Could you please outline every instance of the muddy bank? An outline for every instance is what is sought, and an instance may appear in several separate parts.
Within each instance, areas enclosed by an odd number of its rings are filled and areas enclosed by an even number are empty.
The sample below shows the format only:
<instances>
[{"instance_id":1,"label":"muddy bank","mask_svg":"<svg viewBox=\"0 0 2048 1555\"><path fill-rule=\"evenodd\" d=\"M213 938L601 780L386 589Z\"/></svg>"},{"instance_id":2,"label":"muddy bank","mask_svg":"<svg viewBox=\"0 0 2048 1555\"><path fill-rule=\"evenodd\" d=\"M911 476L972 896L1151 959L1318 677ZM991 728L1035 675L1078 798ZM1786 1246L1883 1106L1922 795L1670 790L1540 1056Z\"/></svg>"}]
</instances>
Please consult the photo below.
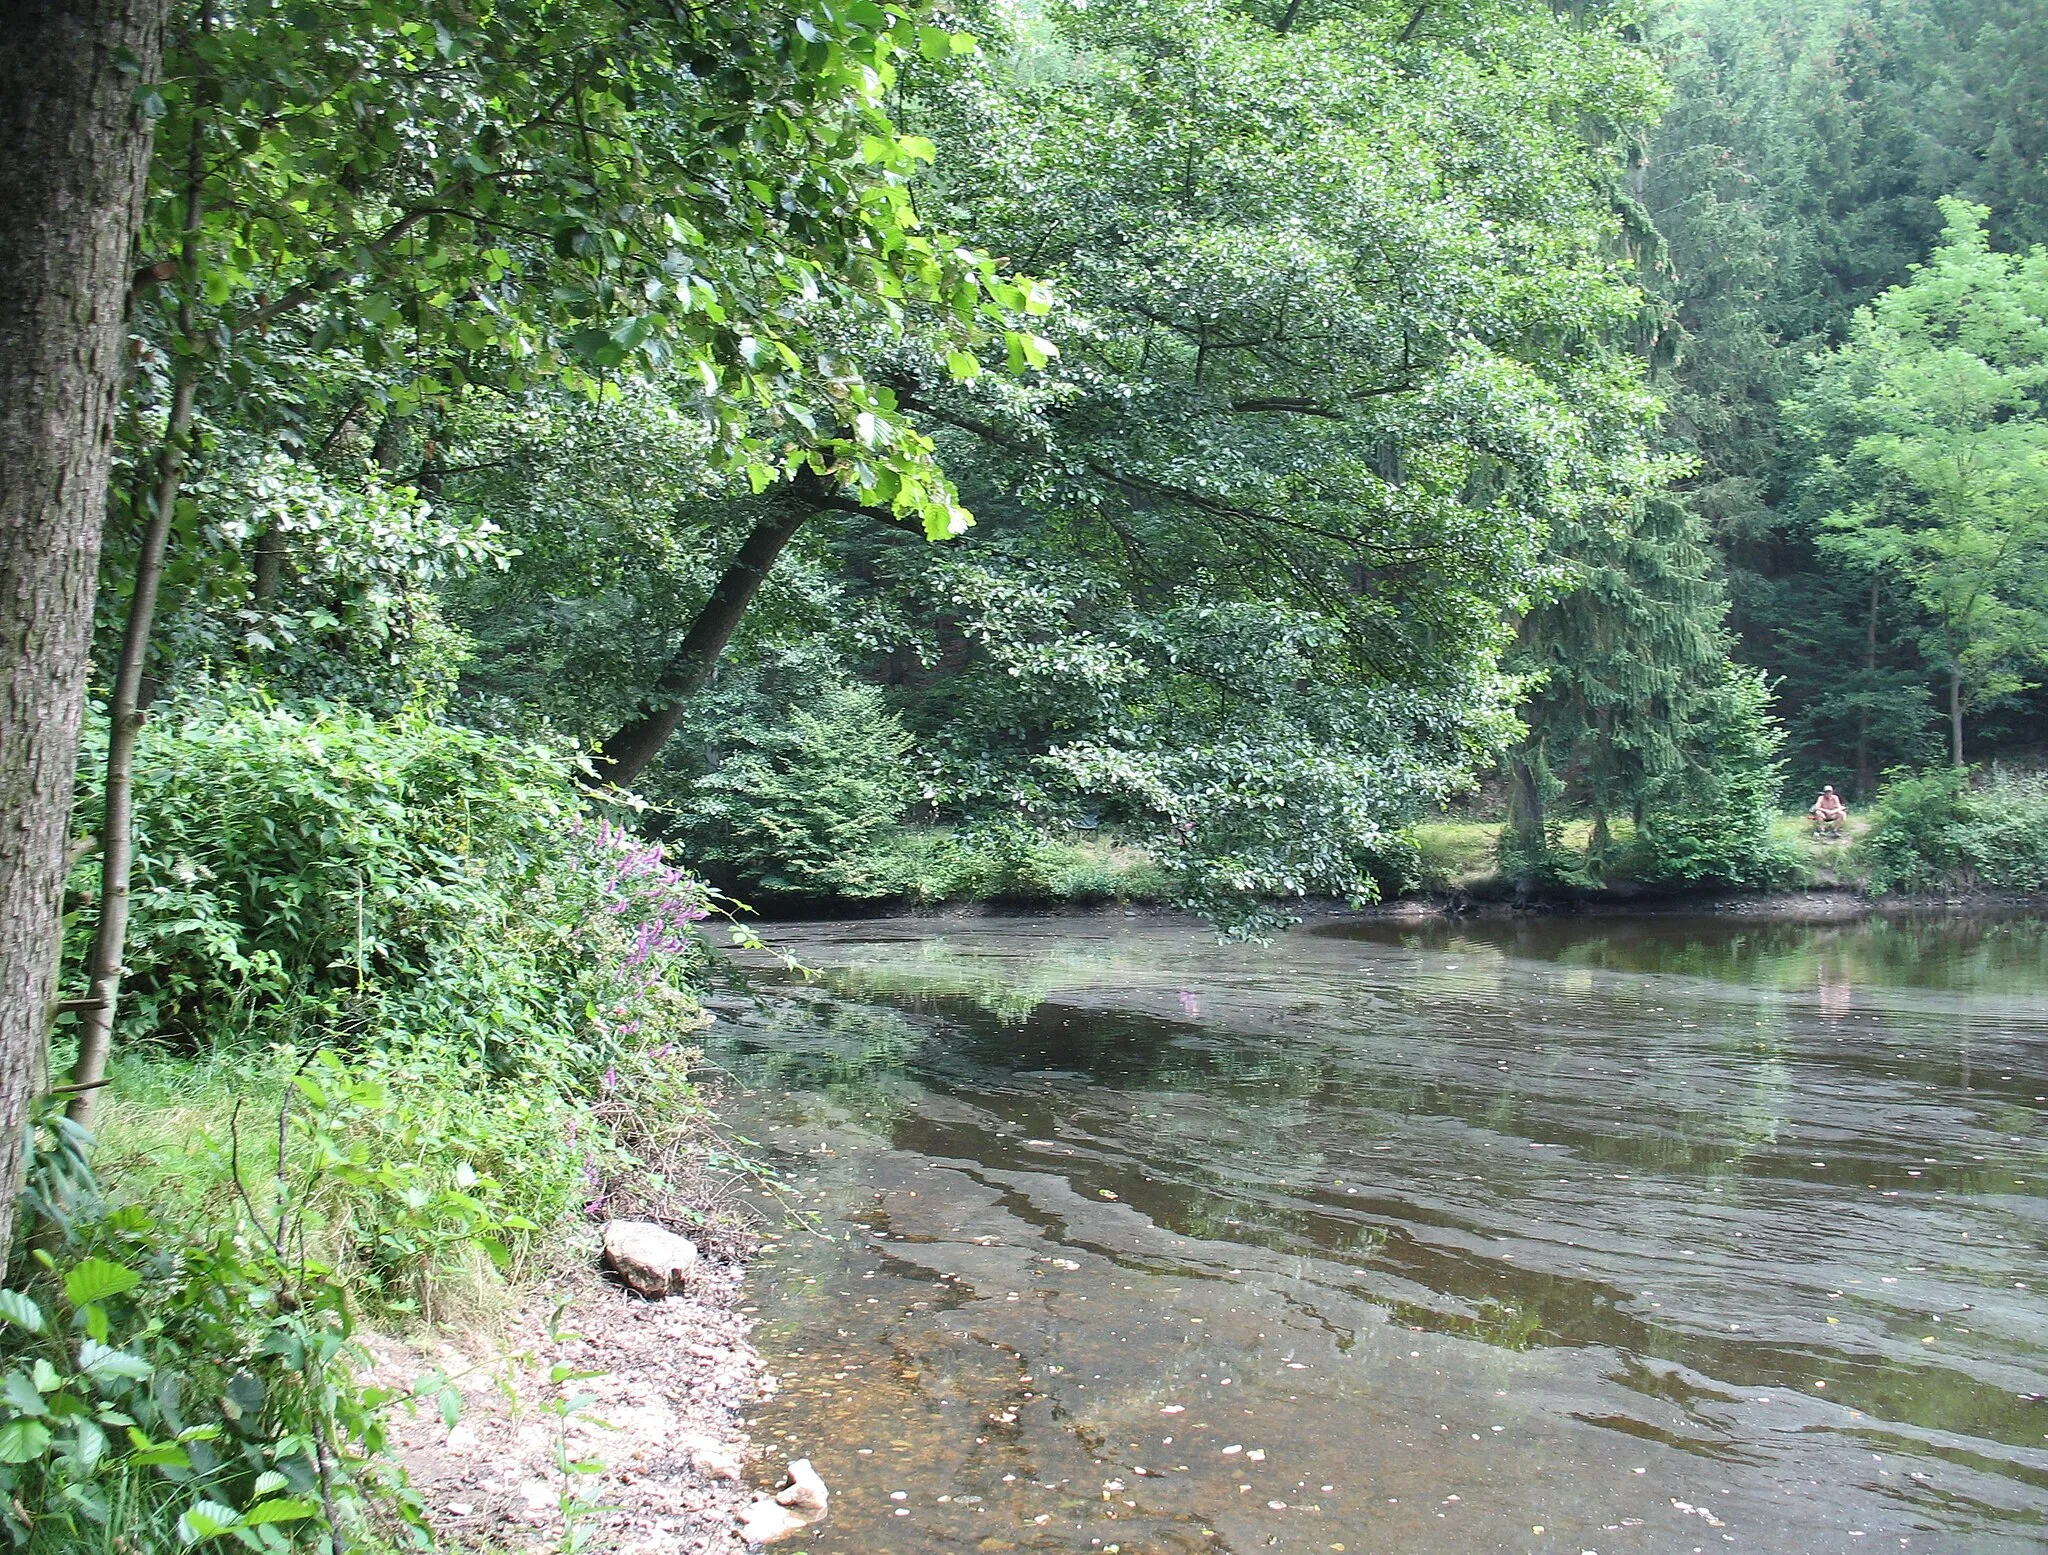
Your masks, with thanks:
<instances>
[{"instance_id":1,"label":"muddy bank","mask_svg":"<svg viewBox=\"0 0 2048 1555\"><path fill-rule=\"evenodd\" d=\"M1853 890L1833 888L1771 892L1703 891L1655 894L1624 889L1517 898L1451 892L1411 895L1359 906L1325 898L1273 903L1278 910L1303 920L1501 919L1536 915L1610 918L1710 916L1738 920L1820 923L1843 922L1868 917L1954 911L1991 913L2048 909L2048 894L1962 892L1924 896L1872 896ZM822 911L813 903L802 913L763 913L762 923L901 919L960 921L1019 918L1084 921L1109 918L1192 923L1200 920L1173 907L1147 902L1042 902L992 900L915 906L897 902L839 902Z\"/></svg>"}]
</instances>

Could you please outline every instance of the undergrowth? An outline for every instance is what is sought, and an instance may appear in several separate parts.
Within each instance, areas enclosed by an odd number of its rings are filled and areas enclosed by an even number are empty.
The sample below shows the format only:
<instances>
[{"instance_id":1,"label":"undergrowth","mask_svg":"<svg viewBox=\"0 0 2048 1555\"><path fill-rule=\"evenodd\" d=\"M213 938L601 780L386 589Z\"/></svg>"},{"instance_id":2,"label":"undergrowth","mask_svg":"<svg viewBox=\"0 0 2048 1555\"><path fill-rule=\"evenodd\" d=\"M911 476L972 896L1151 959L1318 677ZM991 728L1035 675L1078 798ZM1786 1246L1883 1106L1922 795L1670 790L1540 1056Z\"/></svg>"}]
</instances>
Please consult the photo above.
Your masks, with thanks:
<instances>
[{"instance_id":1,"label":"undergrowth","mask_svg":"<svg viewBox=\"0 0 2048 1555\"><path fill-rule=\"evenodd\" d=\"M426 1542L424 1523L382 1447L391 1408L452 1407L457 1395L433 1375L402 1392L367 1385L353 1338L364 1323L397 1328L486 1315L554 1261L579 1218L631 1210L696 1234L711 1257L745 1251L752 1230L703 1144L705 1113L690 1076L706 922L722 913L718 897L653 845L605 819L577 792L565 754L417 719L284 710L255 699L181 704L153 722L138 759L143 808L130 960L135 988L92 1138L47 1118L0 1316L0 1525L17 1550L152 1555L217 1543L269 1551ZM71 920L74 955L93 917L86 899Z\"/></svg>"}]
</instances>

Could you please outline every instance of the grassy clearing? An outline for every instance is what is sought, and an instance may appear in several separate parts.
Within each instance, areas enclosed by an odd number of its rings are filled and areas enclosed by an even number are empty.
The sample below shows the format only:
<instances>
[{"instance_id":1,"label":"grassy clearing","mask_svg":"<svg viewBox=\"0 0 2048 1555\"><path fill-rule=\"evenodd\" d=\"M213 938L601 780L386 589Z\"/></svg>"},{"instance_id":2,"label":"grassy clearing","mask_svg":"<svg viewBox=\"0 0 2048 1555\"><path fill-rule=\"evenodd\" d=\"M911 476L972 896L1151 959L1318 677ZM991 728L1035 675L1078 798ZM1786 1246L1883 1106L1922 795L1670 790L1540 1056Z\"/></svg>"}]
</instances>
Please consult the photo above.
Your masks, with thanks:
<instances>
[{"instance_id":1,"label":"grassy clearing","mask_svg":"<svg viewBox=\"0 0 2048 1555\"><path fill-rule=\"evenodd\" d=\"M888 843L876 868L877 879L887 882L887 895L923 905L973 901L1070 904L1111 901L1156 903L1169 895L1170 883L1149 852L1106 833L1076 831L1059 835L1022 830L960 831L938 828L905 828Z\"/></svg>"},{"instance_id":2,"label":"grassy clearing","mask_svg":"<svg viewBox=\"0 0 2048 1555\"><path fill-rule=\"evenodd\" d=\"M1855 845L1871 828L1873 821L1868 815L1849 817L1840 836L1828 837L1816 835L1811 818L1804 814L1781 814L1773 826L1774 837L1792 850L1810 887L1862 889L1868 881L1867 869L1856 860Z\"/></svg>"},{"instance_id":3,"label":"grassy clearing","mask_svg":"<svg viewBox=\"0 0 2048 1555\"><path fill-rule=\"evenodd\" d=\"M1497 850L1503 821L1441 820L1420 823L1409 830L1421 856L1424 891L1483 891L1501 887L1497 866ZM1869 815L1851 816L1840 837L1816 837L1810 818L1802 813L1784 813L1773 822L1772 836L1790 850L1800 869L1803 887L1862 889L1867 882L1867 870L1857 859L1855 846L1874 824ZM1563 829L1564 848L1582 855L1590 842L1591 823L1581 820L1567 823ZM1612 822L1613 847L1624 850L1635 835L1629 820Z\"/></svg>"},{"instance_id":4,"label":"grassy clearing","mask_svg":"<svg viewBox=\"0 0 2048 1555\"><path fill-rule=\"evenodd\" d=\"M287 1078L270 1054L248 1054L178 1057L145 1049L115 1056L94 1125L100 1143L95 1164L106 1186L122 1199L151 1205L162 1217L180 1220L230 1218L236 1193L234 1163L239 1154L242 1182L260 1206L273 1198L277 1158L277 1117L287 1089Z\"/></svg>"},{"instance_id":5,"label":"grassy clearing","mask_svg":"<svg viewBox=\"0 0 2048 1555\"><path fill-rule=\"evenodd\" d=\"M1423 891L1457 890L1472 891L1499 885L1498 864L1499 839L1505 823L1501 821L1444 820L1418 823L1406 833L1416 845L1421 861ZM1583 855L1590 844L1592 825L1587 819L1566 822L1561 831L1564 850ZM1625 818L1610 823L1611 847L1624 848L1634 839L1634 826Z\"/></svg>"}]
</instances>

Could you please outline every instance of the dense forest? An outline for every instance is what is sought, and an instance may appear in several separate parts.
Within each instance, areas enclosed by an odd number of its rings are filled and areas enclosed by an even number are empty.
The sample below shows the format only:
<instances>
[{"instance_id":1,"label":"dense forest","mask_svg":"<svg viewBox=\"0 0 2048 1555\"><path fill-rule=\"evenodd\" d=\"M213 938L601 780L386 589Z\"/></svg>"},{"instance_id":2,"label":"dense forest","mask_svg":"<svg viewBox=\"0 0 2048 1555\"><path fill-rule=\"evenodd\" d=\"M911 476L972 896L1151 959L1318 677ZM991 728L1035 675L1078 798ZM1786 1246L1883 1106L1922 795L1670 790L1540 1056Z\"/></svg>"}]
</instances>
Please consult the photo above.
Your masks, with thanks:
<instances>
[{"instance_id":1,"label":"dense forest","mask_svg":"<svg viewBox=\"0 0 2048 1555\"><path fill-rule=\"evenodd\" d=\"M317 1430L281 1403L239 1454L164 1447L184 1426L130 1376L131 1452L16 1397L0 1436L0 1523L37 1550L107 1527L114 1459L140 1506L207 1500L206 1526L262 1549L351 1519L336 1474L373 1493L371 1405L315 1388L306 1348L370 1289L394 1312L464 1246L513 1268L598 1171L561 1122L622 1086L670 1098L706 923L767 905L1141 895L1257 934L1304 896L1362 900L1430 883L1428 823L1481 821L1502 891L1780 886L1802 877L1783 817L1823 781L1884 812L1857 855L1873 887L2048 886L2039 767L2048 739L2048 35L2035 0L1675 0L1647 7L1506 0L988 0L910 14L869 0L450 4L347 0L141 2L38 10L78 72L43 80L27 46L0 76L22 135L9 204L103 214L57 261L26 217L7 233L8 440L0 642L14 658L0 718L8 1090L17 1126L53 1075L23 1235L91 1251L65 1287L95 1341L169 1231L100 1204L85 1133L106 1086L119 1136L121 1054L257 1053L280 1117L263 1171L278 1235L233 1234L243 1163L192 1187L212 1282L299 1292L247 1360L277 1392L320 1398ZM129 1318L201 1370L221 1324L185 1287ZM73 1367L29 1295L11 1293L21 1366ZM50 455L53 384L102 419ZM286 1208L323 1228L324 1275L285 1245ZM71 91L70 140L29 135Z\"/></svg>"}]
</instances>

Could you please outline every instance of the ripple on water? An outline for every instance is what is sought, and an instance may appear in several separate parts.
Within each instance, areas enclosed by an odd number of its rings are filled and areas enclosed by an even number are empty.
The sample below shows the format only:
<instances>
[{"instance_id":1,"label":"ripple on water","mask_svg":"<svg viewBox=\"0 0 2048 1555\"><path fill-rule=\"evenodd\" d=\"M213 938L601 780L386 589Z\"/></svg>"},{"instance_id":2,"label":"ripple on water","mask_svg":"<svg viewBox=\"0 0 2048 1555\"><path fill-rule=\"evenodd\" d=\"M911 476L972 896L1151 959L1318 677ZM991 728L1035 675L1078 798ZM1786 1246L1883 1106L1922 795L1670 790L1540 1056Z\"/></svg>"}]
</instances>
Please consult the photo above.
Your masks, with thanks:
<instances>
[{"instance_id":1,"label":"ripple on water","mask_svg":"<svg viewBox=\"0 0 2048 1555\"><path fill-rule=\"evenodd\" d=\"M766 1352L784 1379L755 1434L814 1457L834 1488L834 1514L807 1545L817 1555L938 1555L963 1550L1512 1550L2035 1551L2048 1533L2048 1368L2044 1368L2043 1022L2032 994L2048 987L2042 923L1935 922L1898 930L1683 924L1296 931L1269 948L1219 945L1197 926L1113 920L799 925L783 935L825 985L766 987L762 1007L724 1027L721 1058L758 1087L731 1111L793 1177L825 1236L793 1238L758 1270Z\"/></svg>"}]
</instances>

